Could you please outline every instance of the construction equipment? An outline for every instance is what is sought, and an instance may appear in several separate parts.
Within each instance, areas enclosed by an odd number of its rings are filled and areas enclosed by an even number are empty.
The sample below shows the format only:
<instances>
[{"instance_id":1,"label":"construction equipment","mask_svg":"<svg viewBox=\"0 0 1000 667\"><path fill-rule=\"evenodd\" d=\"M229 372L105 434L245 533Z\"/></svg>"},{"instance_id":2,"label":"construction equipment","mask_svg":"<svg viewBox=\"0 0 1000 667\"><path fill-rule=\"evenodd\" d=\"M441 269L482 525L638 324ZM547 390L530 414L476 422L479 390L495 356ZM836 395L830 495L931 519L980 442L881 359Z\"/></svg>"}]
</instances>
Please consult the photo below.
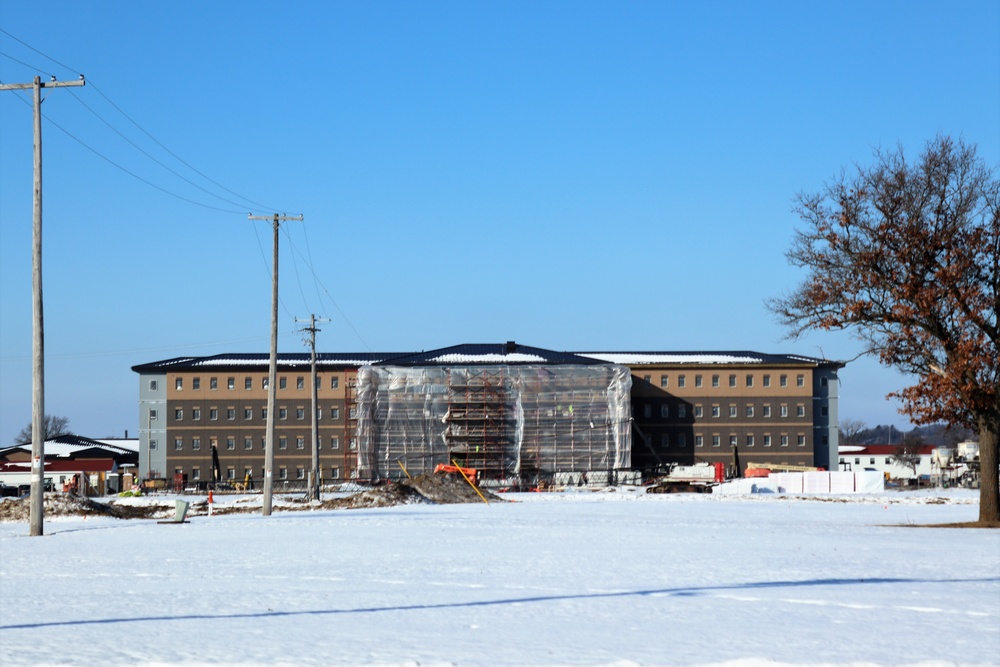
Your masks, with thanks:
<instances>
[{"instance_id":1,"label":"construction equipment","mask_svg":"<svg viewBox=\"0 0 1000 667\"><path fill-rule=\"evenodd\" d=\"M725 481L725 465L719 462L690 465L675 465L670 468L666 475L653 480L646 490L647 493L660 493L709 492L711 488Z\"/></svg>"},{"instance_id":2,"label":"construction equipment","mask_svg":"<svg viewBox=\"0 0 1000 667\"><path fill-rule=\"evenodd\" d=\"M760 463L751 462L747 464L747 470L758 469L764 469L776 472L810 472L822 471L826 470L822 467L782 464Z\"/></svg>"}]
</instances>

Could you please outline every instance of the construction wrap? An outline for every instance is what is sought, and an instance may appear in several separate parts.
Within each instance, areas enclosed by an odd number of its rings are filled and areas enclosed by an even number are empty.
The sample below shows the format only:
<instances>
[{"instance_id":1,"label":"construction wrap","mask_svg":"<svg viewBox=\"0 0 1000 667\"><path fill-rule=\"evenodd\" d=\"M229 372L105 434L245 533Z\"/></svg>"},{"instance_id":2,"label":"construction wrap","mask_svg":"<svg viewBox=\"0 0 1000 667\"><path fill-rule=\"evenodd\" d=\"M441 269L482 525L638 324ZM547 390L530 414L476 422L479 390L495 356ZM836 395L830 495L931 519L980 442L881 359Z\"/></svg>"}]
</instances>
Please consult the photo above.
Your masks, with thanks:
<instances>
[{"instance_id":1,"label":"construction wrap","mask_svg":"<svg viewBox=\"0 0 1000 667\"><path fill-rule=\"evenodd\" d=\"M532 482L550 479L555 473L623 470L631 467L631 376L628 367L618 365L568 366L518 365L470 366L417 367L371 366L359 368L357 380L357 478L370 480L397 479L433 471L438 464L454 464L478 470L481 479Z\"/></svg>"}]
</instances>

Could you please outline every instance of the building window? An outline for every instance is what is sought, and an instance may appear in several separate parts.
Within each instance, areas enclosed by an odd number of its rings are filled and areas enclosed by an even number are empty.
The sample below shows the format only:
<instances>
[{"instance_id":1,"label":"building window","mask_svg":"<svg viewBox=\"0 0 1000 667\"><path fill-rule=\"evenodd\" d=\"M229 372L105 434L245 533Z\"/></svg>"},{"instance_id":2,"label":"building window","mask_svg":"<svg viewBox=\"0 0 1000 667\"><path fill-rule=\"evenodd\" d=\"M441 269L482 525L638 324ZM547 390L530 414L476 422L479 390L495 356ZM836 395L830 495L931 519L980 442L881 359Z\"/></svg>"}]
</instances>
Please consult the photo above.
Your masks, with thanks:
<instances>
[{"instance_id":1,"label":"building window","mask_svg":"<svg viewBox=\"0 0 1000 667\"><path fill-rule=\"evenodd\" d=\"M331 407L330 410L330 419L333 420L339 420L339 408L337 407Z\"/></svg>"},{"instance_id":2,"label":"building window","mask_svg":"<svg viewBox=\"0 0 1000 667\"><path fill-rule=\"evenodd\" d=\"M695 388L699 388L703 386L702 381L702 377L700 374L695 376Z\"/></svg>"},{"instance_id":3,"label":"building window","mask_svg":"<svg viewBox=\"0 0 1000 667\"><path fill-rule=\"evenodd\" d=\"M227 437L227 444L226 446L227 450L235 450L235 438L233 437Z\"/></svg>"},{"instance_id":4,"label":"building window","mask_svg":"<svg viewBox=\"0 0 1000 667\"><path fill-rule=\"evenodd\" d=\"M892 463L892 458L890 457L886 457L885 460L885 464L888 465ZM843 461L842 459L841 461Z\"/></svg>"},{"instance_id":5,"label":"building window","mask_svg":"<svg viewBox=\"0 0 1000 667\"><path fill-rule=\"evenodd\" d=\"M789 443L788 440L788 436L784 434L780 436L780 445L783 447L787 447Z\"/></svg>"},{"instance_id":6,"label":"building window","mask_svg":"<svg viewBox=\"0 0 1000 667\"><path fill-rule=\"evenodd\" d=\"M788 386L787 385L787 375L783 374L779 376L779 386L783 388Z\"/></svg>"},{"instance_id":7,"label":"building window","mask_svg":"<svg viewBox=\"0 0 1000 667\"><path fill-rule=\"evenodd\" d=\"M228 390L234 390L235 388L235 378L233 377L228 377L227 380L227 386Z\"/></svg>"},{"instance_id":8,"label":"building window","mask_svg":"<svg viewBox=\"0 0 1000 667\"><path fill-rule=\"evenodd\" d=\"M805 437L803 434L799 434L798 436L797 434L797 446L802 447L804 447L806 443L805 442ZM874 459L872 459L872 463L874 463Z\"/></svg>"},{"instance_id":9,"label":"building window","mask_svg":"<svg viewBox=\"0 0 1000 667\"><path fill-rule=\"evenodd\" d=\"M753 418L754 416L754 406L751 404L747 405L746 406L745 413L747 418Z\"/></svg>"},{"instance_id":10,"label":"building window","mask_svg":"<svg viewBox=\"0 0 1000 667\"><path fill-rule=\"evenodd\" d=\"M149 383L149 390L152 391L157 391L158 389L158 384L157 380L150 380Z\"/></svg>"},{"instance_id":11,"label":"building window","mask_svg":"<svg viewBox=\"0 0 1000 667\"><path fill-rule=\"evenodd\" d=\"M357 439L355 436L351 436L349 440L349 447L350 451L356 451L357 449Z\"/></svg>"},{"instance_id":12,"label":"building window","mask_svg":"<svg viewBox=\"0 0 1000 667\"><path fill-rule=\"evenodd\" d=\"M269 378L270 377L266 376L262 378L262 387L265 391L269 389Z\"/></svg>"},{"instance_id":13,"label":"building window","mask_svg":"<svg viewBox=\"0 0 1000 667\"><path fill-rule=\"evenodd\" d=\"M317 407L316 414L317 421L322 421L322 413L323 415L322 407Z\"/></svg>"},{"instance_id":14,"label":"building window","mask_svg":"<svg viewBox=\"0 0 1000 667\"><path fill-rule=\"evenodd\" d=\"M247 420L252 420L253 418L253 412L252 408L244 408L244 419Z\"/></svg>"},{"instance_id":15,"label":"building window","mask_svg":"<svg viewBox=\"0 0 1000 667\"><path fill-rule=\"evenodd\" d=\"M679 435L678 433L678 446L681 447L685 447L686 445L686 436L684 433L680 433Z\"/></svg>"},{"instance_id":16,"label":"building window","mask_svg":"<svg viewBox=\"0 0 1000 667\"><path fill-rule=\"evenodd\" d=\"M798 374L796 380L796 386L799 387L804 387L804 383L805 377L803 374Z\"/></svg>"},{"instance_id":17,"label":"building window","mask_svg":"<svg viewBox=\"0 0 1000 667\"><path fill-rule=\"evenodd\" d=\"M214 390L213 391L218 389L218 381L216 377L211 377L210 380L210 390Z\"/></svg>"},{"instance_id":18,"label":"building window","mask_svg":"<svg viewBox=\"0 0 1000 667\"><path fill-rule=\"evenodd\" d=\"M771 436L767 434L763 436L763 446L766 447L771 447L772 443Z\"/></svg>"},{"instance_id":19,"label":"building window","mask_svg":"<svg viewBox=\"0 0 1000 667\"><path fill-rule=\"evenodd\" d=\"M663 388L668 388L669 386L669 377L666 375L661 375L660 380L660 387Z\"/></svg>"},{"instance_id":20,"label":"building window","mask_svg":"<svg viewBox=\"0 0 1000 667\"><path fill-rule=\"evenodd\" d=\"M737 376L734 374L730 374L729 377L729 387L733 388L737 386Z\"/></svg>"},{"instance_id":21,"label":"building window","mask_svg":"<svg viewBox=\"0 0 1000 667\"><path fill-rule=\"evenodd\" d=\"M305 474L304 467L302 466L297 466L296 471L296 478L300 480L305 478Z\"/></svg>"},{"instance_id":22,"label":"building window","mask_svg":"<svg viewBox=\"0 0 1000 667\"><path fill-rule=\"evenodd\" d=\"M828 378L826 377L822 377L820 382L822 387L827 387L828 385Z\"/></svg>"},{"instance_id":23,"label":"building window","mask_svg":"<svg viewBox=\"0 0 1000 667\"><path fill-rule=\"evenodd\" d=\"M279 449L283 450L287 449L287 438L286 436L282 436L280 437L279 438Z\"/></svg>"},{"instance_id":24,"label":"building window","mask_svg":"<svg viewBox=\"0 0 1000 667\"><path fill-rule=\"evenodd\" d=\"M253 446L253 442L252 437L245 437L244 440L244 449L247 450L252 450Z\"/></svg>"},{"instance_id":25,"label":"building window","mask_svg":"<svg viewBox=\"0 0 1000 667\"><path fill-rule=\"evenodd\" d=\"M717 374L713 374L711 380L711 386L714 388L718 388L720 385L720 376Z\"/></svg>"},{"instance_id":26,"label":"building window","mask_svg":"<svg viewBox=\"0 0 1000 667\"><path fill-rule=\"evenodd\" d=\"M330 388L333 389L338 389L339 387L339 377L337 376L332 376L331 379Z\"/></svg>"},{"instance_id":27,"label":"building window","mask_svg":"<svg viewBox=\"0 0 1000 667\"><path fill-rule=\"evenodd\" d=\"M268 412L267 408L262 408L261 411L261 418L262 420L266 420L268 416Z\"/></svg>"},{"instance_id":28,"label":"building window","mask_svg":"<svg viewBox=\"0 0 1000 667\"><path fill-rule=\"evenodd\" d=\"M304 449L304 437L300 436L296 438L296 445L297 449Z\"/></svg>"},{"instance_id":29,"label":"building window","mask_svg":"<svg viewBox=\"0 0 1000 667\"><path fill-rule=\"evenodd\" d=\"M195 466L192 470L192 480L200 480L200 468Z\"/></svg>"},{"instance_id":30,"label":"building window","mask_svg":"<svg viewBox=\"0 0 1000 667\"><path fill-rule=\"evenodd\" d=\"M357 419L357 407L353 406L349 409L349 418L352 419Z\"/></svg>"},{"instance_id":31,"label":"building window","mask_svg":"<svg viewBox=\"0 0 1000 667\"><path fill-rule=\"evenodd\" d=\"M149 416L149 421L157 421L158 417L158 414L156 409L150 409L148 414Z\"/></svg>"},{"instance_id":32,"label":"building window","mask_svg":"<svg viewBox=\"0 0 1000 667\"><path fill-rule=\"evenodd\" d=\"M647 383L651 383L651 375L647 375L649 374L643 376L643 381Z\"/></svg>"},{"instance_id":33,"label":"building window","mask_svg":"<svg viewBox=\"0 0 1000 667\"><path fill-rule=\"evenodd\" d=\"M737 416L737 407L734 403L729 406L729 417L732 418L736 418Z\"/></svg>"},{"instance_id":34,"label":"building window","mask_svg":"<svg viewBox=\"0 0 1000 667\"><path fill-rule=\"evenodd\" d=\"M260 440L260 446L261 450L266 450L266 436L262 436Z\"/></svg>"},{"instance_id":35,"label":"building window","mask_svg":"<svg viewBox=\"0 0 1000 667\"><path fill-rule=\"evenodd\" d=\"M754 382L753 375L748 373L745 377L746 385L749 388L754 386Z\"/></svg>"},{"instance_id":36,"label":"building window","mask_svg":"<svg viewBox=\"0 0 1000 667\"><path fill-rule=\"evenodd\" d=\"M234 421L236 418L235 414L236 416L235 408L227 408L227 420Z\"/></svg>"},{"instance_id":37,"label":"building window","mask_svg":"<svg viewBox=\"0 0 1000 667\"><path fill-rule=\"evenodd\" d=\"M787 405L783 404L781 404L779 410L779 416L783 418L787 417L788 415L788 409Z\"/></svg>"},{"instance_id":38,"label":"building window","mask_svg":"<svg viewBox=\"0 0 1000 667\"><path fill-rule=\"evenodd\" d=\"M669 414L669 404L661 404L660 409L660 415L661 419L668 419L670 415Z\"/></svg>"},{"instance_id":39,"label":"building window","mask_svg":"<svg viewBox=\"0 0 1000 667\"><path fill-rule=\"evenodd\" d=\"M771 406L769 405L764 405L763 408L763 417L766 418L770 418L771 416Z\"/></svg>"},{"instance_id":40,"label":"building window","mask_svg":"<svg viewBox=\"0 0 1000 667\"><path fill-rule=\"evenodd\" d=\"M695 435L695 446L700 448L704 446L704 440L702 435Z\"/></svg>"},{"instance_id":41,"label":"building window","mask_svg":"<svg viewBox=\"0 0 1000 667\"><path fill-rule=\"evenodd\" d=\"M797 417L801 417L800 418L805 416L805 409L804 405L801 405L801 404L797 406Z\"/></svg>"},{"instance_id":42,"label":"building window","mask_svg":"<svg viewBox=\"0 0 1000 667\"><path fill-rule=\"evenodd\" d=\"M287 378L283 376L279 378L279 390L283 390L287 389Z\"/></svg>"},{"instance_id":43,"label":"building window","mask_svg":"<svg viewBox=\"0 0 1000 667\"><path fill-rule=\"evenodd\" d=\"M192 389L195 390L200 390L200 377L196 377L192 379Z\"/></svg>"},{"instance_id":44,"label":"building window","mask_svg":"<svg viewBox=\"0 0 1000 667\"><path fill-rule=\"evenodd\" d=\"M330 479L331 479L335 480L340 478L340 471L339 467L333 467L330 471Z\"/></svg>"},{"instance_id":45,"label":"building window","mask_svg":"<svg viewBox=\"0 0 1000 667\"><path fill-rule=\"evenodd\" d=\"M215 408L210 408L210 420L214 421L218 419L218 410Z\"/></svg>"},{"instance_id":46,"label":"building window","mask_svg":"<svg viewBox=\"0 0 1000 667\"><path fill-rule=\"evenodd\" d=\"M278 478L282 480L286 480L287 478L287 471L286 467L282 466L279 469L278 474Z\"/></svg>"},{"instance_id":47,"label":"building window","mask_svg":"<svg viewBox=\"0 0 1000 667\"><path fill-rule=\"evenodd\" d=\"M179 409L175 409L175 421L179 421L183 420L183 409L177 408Z\"/></svg>"},{"instance_id":48,"label":"building window","mask_svg":"<svg viewBox=\"0 0 1000 667\"><path fill-rule=\"evenodd\" d=\"M755 444L755 440L754 435L750 434L747 434L745 440L747 448L748 447L753 447Z\"/></svg>"},{"instance_id":49,"label":"building window","mask_svg":"<svg viewBox=\"0 0 1000 667\"><path fill-rule=\"evenodd\" d=\"M303 390L304 388L304 377L300 376L296 378L296 386L297 390Z\"/></svg>"},{"instance_id":50,"label":"building window","mask_svg":"<svg viewBox=\"0 0 1000 667\"><path fill-rule=\"evenodd\" d=\"M299 420L304 420L304 408L300 407L296 409L296 418Z\"/></svg>"},{"instance_id":51,"label":"building window","mask_svg":"<svg viewBox=\"0 0 1000 667\"><path fill-rule=\"evenodd\" d=\"M679 375L678 378L678 387L683 389L686 385L686 379L685 375Z\"/></svg>"},{"instance_id":52,"label":"building window","mask_svg":"<svg viewBox=\"0 0 1000 667\"><path fill-rule=\"evenodd\" d=\"M733 435L731 434L729 439L730 443L730 447L734 448L738 446L738 439L737 435Z\"/></svg>"},{"instance_id":53,"label":"building window","mask_svg":"<svg viewBox=\"0 0 1000 667\"><path fill-rule=\"evenodd\" d=\"M643 404L643 415L645 419L650 419L652 411L650 404ZM352 410L353 412L353 407Z\"/></svg>"},{"instance_id":54,"label":"building window","mask_svg":"<svg viewBox=\"0 0 1000 667\"><path fill-rule=\"evenodd\" d=\"M183 449L183 442L182 438L175 438L174 441L174 447L175 451L182 451Z\"/></svg>"},{"instance_id":55,"label":"building window","mask_svg":"<svg viewBox=\"0 0 1000 667\"><path fill-rule=\"evenodd\" d=\"M762 381L763 387L768 388L771 386L771 379L770 375L766 374L764 375L763 376Z\"/></svg>"},{"instance_id":56,"label":"building window","mask_svg":"<svg viewBox=\"0 0 1000 667\"><path fill-rule=\"evenodd\" d=\"M721 445L721 437L717 434L713 434L712 439L712 446L715 447L720 447Z\"/></svg>"},{"instance_id":57,"label":"building window","mask_svg":"<svg viewBox=\"0 0 1000 667\"><path fill-rule=\"evenodd\" d=\"M226 476L227 480L235 480L235 468L231 466L227 467L227 471Z\"/></svg>"},{"instance_id":58,"label":"building window","mask_svg":"<svg viewBox=\"0 0 1000 667\"><path fill-rule=\"evenodd\" d=\"M192 450L196 450L194 451L200 450L201 445L199 437L193 437L192 440Z\"/></svg>"},{"instance_id":59,"label":"building window","mask_svg":"<svg viewBox=\"0 0 1000 667\"><path fill-rule=\"evenodd\" d=\"M334 435L330 437L330 447L333 451L339 449L339 435Z\"/></svg>"},{"instance_id":60,"label":"building window","mask_svg":"<svg viewBox=\"0 0 1000 667\"><path fill-rule=\"evenodd\" d=\"M825 406L821 406L821 416L824 417L828 417L828 407L824 405Z\"/></svg>"},{"instance_id":61,"label":"building window","mask_svg":"<svg viewBox=\"0 0 1000 667\"><path fill-rule=\"evenodd\" d=\"M149 447L152 451L153 450L157 449L158 443L159 442L155 439L151 439L149 442Z\"/></svg>"},{"instance_id":62,"label":"building window","mask_svg":"<svg viewBox=\"0 0 1000 667\"><path fill-rule=\"evenodd\" d=\"M200 408L193 408L192 411L192 419L195 420L200 420L201 418L201 412Z\"/></svg>"},{"instance_id":63,"label":"building window","mask_svg":"<svg viewBox=\"0 0 1000 667\"><path fill-rule=\"evenodd\" d=\"M251 377L246 377L245 380L245 390L252 390L253 386L253 381Z\"/></svg>"},{"instance_id":64,"label":"building window","mask_svg":"<svg viewBox=\"0 0 1000 667\"><path fill-rule=\"evenodd\" d=\"M712 418L719 418L721 415L720 406L716 405L713 405L711 409L711 414Z\"/></svg>"},{"instance_id":65,"label":"building window","mask_svg":"<svg viewBox=\"0 0 1000 667\"><path fill-rule=\"evenodd\" d=\"M183 378L179 377L175 379L175 390L180 392L183 388Z\"/></svg>"},{"instance_id":66,"label":"building window","mask_svg":"<svg viewBox=\"0 0 1000 667\"><path fill-rule=\"evenodd\" d=\"M686 417L686 408L685 404L681 403L682 404L679 404L677 408L678 418L682 418L682 419Z\"/></svg>"},{"instance_id":67,"label":"building window","mask_svg":"<svg viewBox=\"0 0 1000 667\"><path fill-rule=\"evenodd\" d=\"M670 444L669 434L663 433L661 436L661 448L669 448Z\"/></svg>"},{"instance_id":68,"label":"building window","mask_svg":"<svg viewBox=\"0 0 1000 667\"><path fill-rule=\"evenodd\" d=\"M280 420L286 420L287 418L287 409L284 407L279 407L279 409L278 416Z\"/></svg>"},{"instance_id":69,"label":"building window","mask_svg":"<svg viewBox=\"0 0 1000 667\"><path fill-rule=\"evenodd\" d=\"M702 418L703 416L703 407L700 405L696 405L694 408L694 417L697 418Z\"/></svg>"}]
</instances>

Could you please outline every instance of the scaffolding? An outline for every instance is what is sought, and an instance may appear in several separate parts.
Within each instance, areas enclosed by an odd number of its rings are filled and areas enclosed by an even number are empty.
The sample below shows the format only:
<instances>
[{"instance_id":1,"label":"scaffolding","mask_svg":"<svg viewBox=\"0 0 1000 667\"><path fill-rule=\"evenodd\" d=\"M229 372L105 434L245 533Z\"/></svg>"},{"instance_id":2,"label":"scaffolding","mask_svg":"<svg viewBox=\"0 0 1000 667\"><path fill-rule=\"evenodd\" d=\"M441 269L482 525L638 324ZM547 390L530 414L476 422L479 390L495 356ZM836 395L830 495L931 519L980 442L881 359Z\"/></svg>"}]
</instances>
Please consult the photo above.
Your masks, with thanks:
<instances>
[{"instance_id":1,"label":"scaffolding","mask_svg":"<svg viewBox=\"0 0 1000 667\"><path fill-rule=\"evenodd\" d=\"M433 471L438 464L454 463L479 470L481 479L533 484L562 473L612 472L631 468L631 374L625 366L470 365L443 367L365 367L359 370L357 382L357 480L399 479L407 471L412 475Z\"/></svg>"}]
</instances>

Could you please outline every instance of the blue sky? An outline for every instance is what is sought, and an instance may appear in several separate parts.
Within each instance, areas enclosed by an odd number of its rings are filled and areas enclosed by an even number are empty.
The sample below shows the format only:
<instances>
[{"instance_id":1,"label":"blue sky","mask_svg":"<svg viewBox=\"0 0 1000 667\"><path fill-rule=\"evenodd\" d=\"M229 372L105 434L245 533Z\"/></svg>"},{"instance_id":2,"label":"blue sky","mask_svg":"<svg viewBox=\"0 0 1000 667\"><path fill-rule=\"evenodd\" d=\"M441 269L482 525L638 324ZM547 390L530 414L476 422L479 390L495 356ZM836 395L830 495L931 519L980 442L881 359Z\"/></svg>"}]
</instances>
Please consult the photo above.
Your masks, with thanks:
<instances>
[{"instance_id":1,"label":"blue sky","mask_svg":"<svg viewBox=\"0 0 1000 667\"><path fill-rule=\"evenodd\" d=\"M43 105L46 412L68 417L75 432L95 437L138 433L136 364L190 354L268 350L270 227L247 220L247 212L304 214L304 223L288 223L282 231L280 351L305 351L294 318L327 317L317 341L320 351L412 351L468 342L517 342L560 350L753 350L850 359L862 348L849 334L815 334L790 343L763 304L804 278L783 257L798 221L791 209L796 193L817 190L844 167L871 161L873 150L901 145L914 156L937 133L962 136L991 164L1000 164L1000 2L247 2L2 2L0 18L0 81L27 82L36 74L71 79L84 72L88 87L50 90ZM0 91L0 445L30 421L32 125L28 95ZM844 368L841 417L910 428L884 396L909 380L866 359Z\"/></svg>"}]
</instances>

